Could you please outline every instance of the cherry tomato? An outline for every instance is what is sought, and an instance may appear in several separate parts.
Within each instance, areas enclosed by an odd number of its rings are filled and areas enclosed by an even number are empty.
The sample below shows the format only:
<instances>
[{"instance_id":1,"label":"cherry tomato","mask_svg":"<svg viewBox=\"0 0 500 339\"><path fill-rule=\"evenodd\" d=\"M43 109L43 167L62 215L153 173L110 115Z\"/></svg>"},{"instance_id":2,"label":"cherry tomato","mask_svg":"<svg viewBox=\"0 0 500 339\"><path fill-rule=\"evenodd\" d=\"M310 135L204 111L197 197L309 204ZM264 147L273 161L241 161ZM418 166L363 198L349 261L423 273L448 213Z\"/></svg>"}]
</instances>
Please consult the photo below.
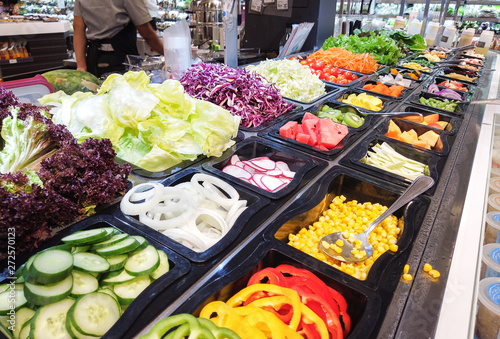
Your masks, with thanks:
<instances>
[{"instance_id":1,"label":"cherry tomato","mask_svg":"<svg viewBox=\"0 0 500 339\"><path fill-rule=\"evenodd\" d=\"M353 81L359 78L358 77L356 74L352 74L352 79Z\"/></svg>"},{"instance_id":2,"label":"cherry tomato","mask_svg":"<svg viewBox=\"0 0 500 339\"><path fill-rule=\"evenodd\" d=\"M306 65L307 67L308 63L307 60L303 60L299 62L303 65Z\"/></svg>"},{"instance_id":3,"label":"cherry tomato","mask_svg":"<svg viewBox=\"0 0 500 339\"><path fill-rule=\"evenodd\" d=\"M329 83L330 82L337 83L337 79L336 76L332 75L328 78Z\"/></svg>"},{"instance_id":4,"label":"cherry tomato","mask_svg":"<svg viewBox=\"0 0 500 339\"><path fill-rule=\"evenodd\" d=\"M346 72L345 73L345 78L349 80L352 79L352 73L348 71Z\"/></svg>"},{"instance_id":5,"label":"cherry tomato","mask_svg":"<svg viewBox=\"0 0 500 339\"><path fill-rule=\"evenodd\" d=\"M345 80L345 75L344 74L340 74L336 77L340 80Z\"/></svg>"},{"instance_id":6,"label":"cherry tomato","mask_svg":"<svg viewBox=\"0 0 500 339\"><path fill-rule=\"evenodd\" d=\"M346 79L342 79L344 80L340 80L338 83L342 85L349 84L347 83L351 82Z\"/></svg>"},{"instance_id":7,"label":"cherry tomato","mask_svg":"<svg viewBox=\"0 0 500 339\"><path fill-rule=\"evenodd\" d=\"M293 56L288 59L290 60L298 60L298 58L294 56Z\"/></svg>"}]
</instances>

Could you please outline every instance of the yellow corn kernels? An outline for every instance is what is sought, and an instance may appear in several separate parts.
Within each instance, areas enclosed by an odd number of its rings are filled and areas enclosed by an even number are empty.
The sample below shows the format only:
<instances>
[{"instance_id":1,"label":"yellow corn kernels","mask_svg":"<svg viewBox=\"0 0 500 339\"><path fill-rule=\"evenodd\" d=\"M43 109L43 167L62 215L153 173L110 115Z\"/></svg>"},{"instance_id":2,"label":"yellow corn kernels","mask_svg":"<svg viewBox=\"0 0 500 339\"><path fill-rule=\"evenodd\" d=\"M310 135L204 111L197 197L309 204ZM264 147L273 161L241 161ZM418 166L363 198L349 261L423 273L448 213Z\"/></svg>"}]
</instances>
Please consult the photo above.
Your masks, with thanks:
<instances>
[{"instance_id":1,"label":"yellow corn kernels","mask_svg":"<svg viewBox=\"0 0 500 339\"><path fill-rule=\"evenodd\" d=\"M430 264L426 263L423 268L423 271L426 272L430 272L432 270L432 266Z\"/></svg>"},{"instance_id":2,"label":"yellow corn kernels","mask_svg":"<svg viewBox=\"0 0 500 339\"><path fill-rule=\"evenodd\" d=\"M440 272L436 270L433 269L428 272L428 273L431 277L436 278L438 278L440 276Z\"/></svg>"},{"instance_id":3,"label":"yellow corn kernels","mask_svg":"<svg viewBox=\"0 0 500 339\"><path fill-rule=\"evenodd\" d=\"M367 225L388 208L377 203L373 204L369 202L365 203L359 203L355 200L346 202L345 196L337 196L332 201L328 210L324 211L317 221L307 227L303 228L296 234L290 234L288 244L313 256L319 260L329 264L346 273L360 280L365 280L371 267L376 259L381 255L388 250L397 251L397 241L403 229L403 221L392 215L384 220L381 224L376 227L369 237L369 241L374 250L373 256L368 259L361 262L353 263L349 263L341 262L325 255L319 249L319 242L323 235L339 232L343 232L345 238L355 244L355 250L358 250L355 255L361 258L367 254L363 251L359 251L356 245L358 241L351 236L365 231ZM341 253L341 243L337 243L329 246L338 253Z\"/></svg>"},{"instance_id":4,"label":"yellow corn kernels","mask_svg":"<svg viewBox=\"0 0 500 339\"><path fill-rule=\"evenodd\" d=\"M406 274L408 274L410 267L407 263L404 267L403 273Z\"/></svg>"},{"instance_id":5,"label":"yellow corn kernels","mask_svg":"<svg viewBox=\"0 0 500 339\"><path fill-rule=\"evenodd\" d=\"M413 279L412 275L411 275L407 273L403 275L403 279L407 281L411 281Z\"/></svg>"}]
</instances>

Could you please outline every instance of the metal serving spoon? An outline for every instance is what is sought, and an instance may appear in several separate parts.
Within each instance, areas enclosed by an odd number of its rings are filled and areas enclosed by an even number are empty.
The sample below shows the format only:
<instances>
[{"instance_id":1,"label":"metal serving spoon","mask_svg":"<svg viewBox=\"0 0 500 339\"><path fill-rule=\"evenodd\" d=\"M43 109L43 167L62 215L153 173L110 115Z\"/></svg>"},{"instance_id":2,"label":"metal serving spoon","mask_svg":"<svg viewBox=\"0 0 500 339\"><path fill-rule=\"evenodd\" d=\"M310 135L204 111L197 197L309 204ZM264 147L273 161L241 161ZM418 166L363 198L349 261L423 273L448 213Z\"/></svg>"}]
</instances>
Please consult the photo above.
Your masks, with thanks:
<instances>
[{"instance_id":1,"label":"metal serving spoon","mask_svg":"<svg viewBox=\"0 0 500 339\"><path fill-rule=\"evenodd\" d=\"M424 192L434 184L434 180L430 177L426 176L418 176L413 182L393 204L383 213L379 217L369 224L365 231L359 234L351 234L354 238L360 241L360 246L357 248L343 236L343 232L338 232L327 235L322 238L319 243L321 250L327 255L338 260L348 262L359 262L368 259L373 253L373 249L368 240L370 233L374 230L376 226L393 213L419 195ZM341 253L337 253L333 248L337 241L337 240L341 240L343 244ZM356 257L352 254L352 250L357 249L361 252L366 254Z\"/></svg>"}]
</instances>

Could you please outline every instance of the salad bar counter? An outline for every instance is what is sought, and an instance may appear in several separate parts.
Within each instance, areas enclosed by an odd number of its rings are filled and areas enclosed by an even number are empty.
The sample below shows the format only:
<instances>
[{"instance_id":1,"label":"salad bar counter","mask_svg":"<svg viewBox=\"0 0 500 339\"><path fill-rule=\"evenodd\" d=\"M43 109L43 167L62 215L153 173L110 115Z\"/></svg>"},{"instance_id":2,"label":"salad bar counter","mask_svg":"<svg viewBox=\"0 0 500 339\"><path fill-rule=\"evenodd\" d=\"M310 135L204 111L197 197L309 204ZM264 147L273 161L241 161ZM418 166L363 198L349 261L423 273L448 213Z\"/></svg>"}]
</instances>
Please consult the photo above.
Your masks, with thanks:
<instances>
[{"instance_id":1,"label":"salad bar counter","mask_svg":"<svg viewBox=\"0 0 500 339\"><path fill-rule=\"evenodd\" d=\"M210 338L381 338L432 337L435 332L463 207L484 108L468 102L487 96L493 74L480 71L496 62L495 53L484 59L445 52L443 60L473 59L479 65L476 71L467 70L467 80L453 78L462 70L441 68L429 61L421 71L411 68L423 58L411 53L395 67L377 65L375 72L329 67L299 55L290 59L267 61L234 71L222 65L195 65L180 81L189 97L176 82L153 87L138 73L112 76L105 81L96 95L53 93L42 99L57 123L65 123L76 138L102 137L111 139L123 167L110 169L102 178L129 173L127 190L120 186L113 194L122 196L99 206L96 214L66 226L34 248L25 249L2 261L4 283L0 287L0 322L3 334L17 338L42 338L45 332L57 337L66 330L73 338L183 338L191 333ZM351 235L359 234L421 175L432 177L435 185L381 222L368 237L374 253L365 260L354 262L338 261L321 250L324 235L340 232L354 244L353 257L365 255ZM294 88L282 78L300 73L285 63L304 69L323 70L316 86ZM10 309L16 309L15 330L11 331ZM18 291L15 303L8 301L11 286ZM343 241L325 245L342 252ZM89 100L96 100L102 115L94 111ZM273 86L265 86L264 78L272 77ZM128 93L131 87L137 90L137 99ZM219 81L222 74L233 80ZM313 55L331 59L322 52ZM63 184L59 194L66 197ZM129 105L119 99L129 97Z\"/></svg>"}]
</instances>

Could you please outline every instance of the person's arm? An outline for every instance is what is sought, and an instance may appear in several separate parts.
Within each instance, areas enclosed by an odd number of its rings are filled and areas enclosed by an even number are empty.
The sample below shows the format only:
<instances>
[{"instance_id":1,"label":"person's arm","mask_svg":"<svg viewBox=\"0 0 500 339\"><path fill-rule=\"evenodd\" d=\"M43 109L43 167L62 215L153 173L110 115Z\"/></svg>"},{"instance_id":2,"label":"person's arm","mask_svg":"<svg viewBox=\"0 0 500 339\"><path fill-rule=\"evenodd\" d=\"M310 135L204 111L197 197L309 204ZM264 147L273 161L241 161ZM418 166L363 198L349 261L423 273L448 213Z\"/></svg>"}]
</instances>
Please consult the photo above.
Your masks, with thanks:
<instances>
[{"instance_id":1,"label":"person's arm","mask_svg":"<svg viewBox=\"0 0 500 339\"><path fill-rule=\"evenodd\" d=\"M141 36L145 39L148 44L157 52L162 55L164 54L163 43L160 39L157 34L153 29L150 23L148 21L147 23L137 26L136 27Z\"/></svg>"},{"instance_id":2,"label":"person's arm","mask_svg":"<svg viewBox=\"0 0 500 339\"><path fill-rule=\"evenodd\" d=\"M74 50L76 60L77 64L77 70L87 71L86 56L86 49L87 41L85 33L86 27L82 17L76 16L75 15L73 24L74 32L73 40Z\"/></svg>"}]
</instances>

